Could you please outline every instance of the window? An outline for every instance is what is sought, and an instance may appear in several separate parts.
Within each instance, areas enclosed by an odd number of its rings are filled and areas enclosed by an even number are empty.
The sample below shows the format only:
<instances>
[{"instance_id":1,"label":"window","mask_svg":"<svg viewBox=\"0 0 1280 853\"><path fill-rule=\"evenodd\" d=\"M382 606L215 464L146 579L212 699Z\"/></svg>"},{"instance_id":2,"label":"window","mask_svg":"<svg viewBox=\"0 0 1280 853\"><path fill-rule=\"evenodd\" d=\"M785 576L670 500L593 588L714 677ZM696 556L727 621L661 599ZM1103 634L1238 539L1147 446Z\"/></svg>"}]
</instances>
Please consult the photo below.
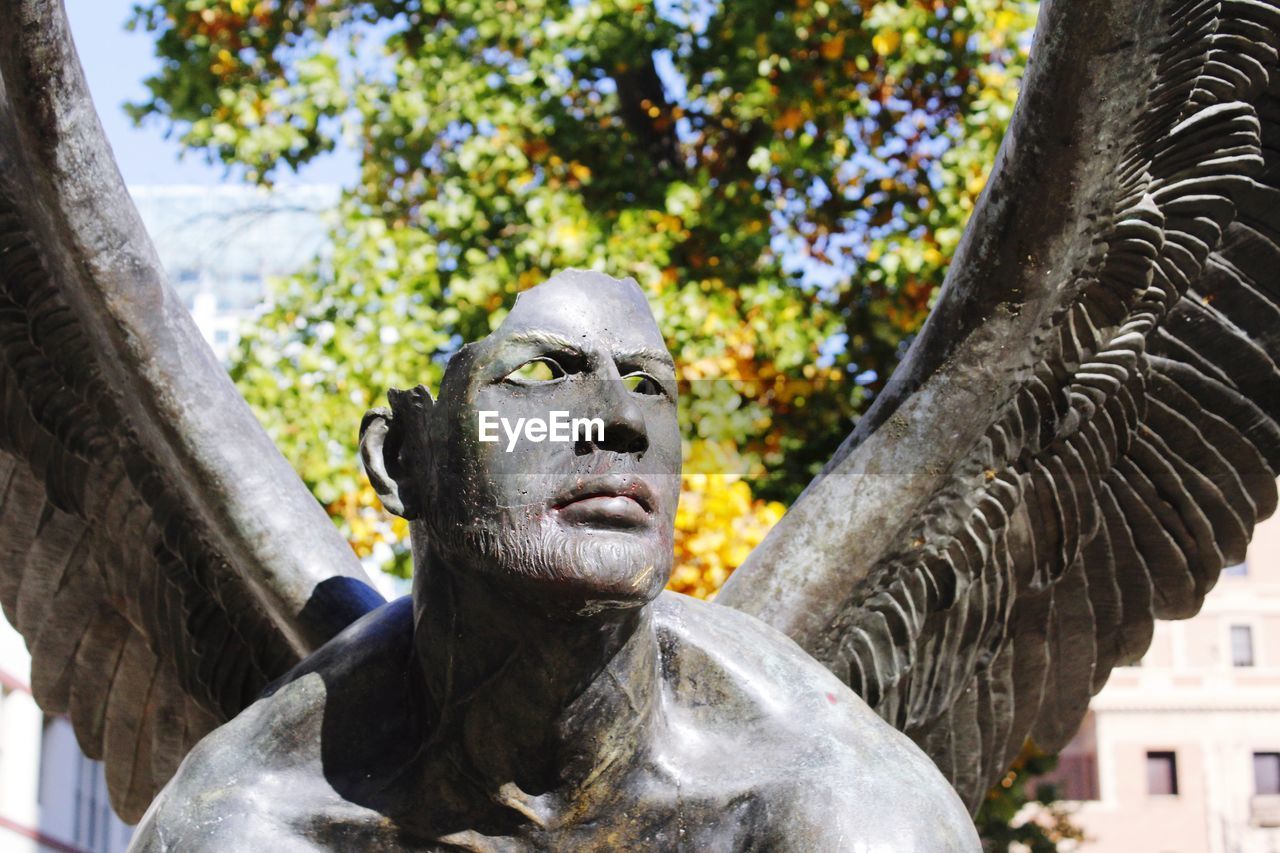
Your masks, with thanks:
<instances>
[{"instance_id":1,"label":"window","mask_svg":"<svg viewBox=\"0 0 1280 853\"><path fill-rule=\"evenodd\" d=\"M51 771L49 767L52 749L50 741L52 729L56 719L46 714L42 718L41 740L40 753L37 774L37 782L36 797L37 805L45 806L45 788Z\"/></svg>"},{"instance_id":2,"label":"window","mask_svg":"<svg viewBox=\"0 0 1280 853\"><path fill-rule=\"evenodd\" d=\"M1096 722L1093 714L1089 713L1074 737L1059 753L1057 767L1042 777L1042 784L1056 786L1053 799L1075 801L1099 800L1099 785L1096 754ZM1038 788L1036 796L1041 796Z\"/></svg>"},{"instance_id":3,"label":"window","mask_svg":"<svg viewBox=\"0 0 1280 853\"><path fill-rule=\"evenodd\" d=\"M1280 795L1280 752L1269 752L1265 753L1254 753L1253 760L1255 786L1255 793L1259 795Z\"/></svg>"},{"instance_id":4,"label":"window","mask_svg":"<svg viewBox=\"0 0 1280 853\"><path fill-rule=\"evenodd\" d=\"M1244 577L1248 576L1248 566L1246 562L1242 562L1228 566L1223 569L1223 574L1227 576L1238 577Z\"/></svg>"},{"instance_id":5,"label":"window","mask_svg":"<svg viewBox=\"0 0 1280 853\"><path fill-rule=\"evenodd\" d=\"M1254 658L1252 630L1250 626L1234 625L1230 627L1232 666L1237 667L1254 667Z\"/></svg>"},{"instance_id":6,"label":"window","mask_svg":"<svg viewBox=\"0 0 1280 853\"><path fill-rule=\"evenodd\" d=\"M1178 786L1176 756L1174 752L1164 751L1153 751L1146 754L1148 793L1152 795L1178 795Z\"/></svg>"}]
</instances>

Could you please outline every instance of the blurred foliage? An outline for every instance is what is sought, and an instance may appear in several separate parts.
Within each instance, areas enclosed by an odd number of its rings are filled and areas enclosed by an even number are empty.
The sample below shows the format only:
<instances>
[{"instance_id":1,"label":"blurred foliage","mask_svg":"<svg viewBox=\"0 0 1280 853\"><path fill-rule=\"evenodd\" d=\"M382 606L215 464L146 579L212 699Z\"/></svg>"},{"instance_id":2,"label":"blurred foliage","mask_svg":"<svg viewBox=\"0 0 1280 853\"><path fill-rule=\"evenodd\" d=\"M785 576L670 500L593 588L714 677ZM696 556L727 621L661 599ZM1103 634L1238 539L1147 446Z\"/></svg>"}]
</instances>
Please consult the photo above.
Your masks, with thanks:
<instances>
[{"instance_id":1,"label":"blurred foliage","mask_svg":"<svg viewBox=\"0 0 1280 853\"><path fill-rule=\"evenodd\" d=\"M1071 822L1069 813L1059 801L1059 795L1055 785L1036 779L1056 769L1057 756L1046 755L1028 741L1004 778L988 794L975 819L986 852L1018 850L1033 853L1055 853L1064 842L1084 842L1084 833Z\"/></svg>"},{"instance_id":2,"label":"blurred foliage","mask_svg":"<svg viewBox=\"0 0 1280 853\"><path fill-rule=\"evenodd\" d=\"M780 502L755 499L748 483L740 473L741 459L732 441L717 443L703 440L692 443L686 464L690 472L683 479L679 506L675 521L676 532L674 569L669 585L671 589L701 598L711 598L736 567L740 565L782 516L785 508Z\"/></svg>"},{"instance_id":3,"label":"blurred foliage","mask_svg":"<svg viewBox=\"0 0 1280 853\"><path fill-rule=\"evenodd\" d=\"M136 120L160 120L188 145L264 184L344 143L359 150L359 173L341 203L332 254L281 286L237 356L233 375L279 445L364 555L406 567L398 527L380 514L352 453L355 424L388 388L437 383L449 353L498 324L517 292L568 266L635 276L645 288L681 372L688 459L715 458L729 440L738 459L721 477L691 466L680 540L682 589L710 593L777 515L832 453L891 370L928 309L1010 116L1035 8L1025 0L759 2L568 0L152 0L136 7L132 24L154 36L161 65L145 101L130 107Z\"/></svg>"}]
</instances>

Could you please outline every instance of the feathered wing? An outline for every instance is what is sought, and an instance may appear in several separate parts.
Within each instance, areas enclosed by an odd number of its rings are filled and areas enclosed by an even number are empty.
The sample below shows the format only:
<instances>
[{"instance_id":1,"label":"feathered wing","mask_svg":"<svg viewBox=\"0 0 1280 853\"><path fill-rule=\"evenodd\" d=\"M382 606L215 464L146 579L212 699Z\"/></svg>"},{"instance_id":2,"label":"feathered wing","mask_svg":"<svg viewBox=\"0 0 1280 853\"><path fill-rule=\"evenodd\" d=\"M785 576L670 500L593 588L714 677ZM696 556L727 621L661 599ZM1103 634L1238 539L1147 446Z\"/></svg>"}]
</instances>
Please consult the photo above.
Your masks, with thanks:
<instances>
[{"instance_id":1,"label":"feathered wing","mask_svg":"<svg viewBox=\"0 0 1280 853\"><path fill-rule=\"evenodd\" d=\"M197 739L250 704L265 685L382 599L370 586L352 552L252 416L168 285L103 139L59 2L0 0L0 225L0 604L32 649L32 691L45 712L69 715L85 754L104 759L112 803L124 820L136 821Z\"/></svg>"},{"instance_id":2,"label":"feathered wing","mask_svg":"<svg viewBox=\"0 0 1280 853\"><path fill-rule=\"evenodd\" d=\"M930 317L889 387L815 482L723 590L719 602L747 610L791 635L929 753L973 809L1030 735L1043 749L1057 750L1070 738L1113 666L1140 658L1150 641L1154 619L1194 615L1224 564L1242 560L1254 525L1275 510L1280 446L1280 7L1276 0L1058 0L1044 4L1020 101L994 170Z\"/></svg>"}]
</instances>

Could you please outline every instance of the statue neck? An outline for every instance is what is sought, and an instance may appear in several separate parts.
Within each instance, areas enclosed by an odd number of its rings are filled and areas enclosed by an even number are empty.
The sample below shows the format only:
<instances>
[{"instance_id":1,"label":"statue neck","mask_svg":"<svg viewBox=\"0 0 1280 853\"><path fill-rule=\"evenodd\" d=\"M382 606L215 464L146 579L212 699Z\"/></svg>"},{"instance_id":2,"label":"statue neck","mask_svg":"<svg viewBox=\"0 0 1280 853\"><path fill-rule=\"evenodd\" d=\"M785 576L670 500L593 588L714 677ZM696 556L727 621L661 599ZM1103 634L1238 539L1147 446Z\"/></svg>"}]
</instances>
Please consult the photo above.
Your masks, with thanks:
<instances>
[{"instance_id":1,"label":"statue neck","mask_svg":"<svg viewBox=\"0 0 1280 853\"><path fill-rule=\"evenodd\" d=\"M451 767L498 802L515 809L536 822L556 810L555 802L621 774L660 726L658 648L649 607L609 611L570 620L556 620L503 596L503 579L453 570L438 563L418 569L430 572L418 590L415 646L424 683L430 730L425 754L429 766Z\"/></svg>"}]
</instances>

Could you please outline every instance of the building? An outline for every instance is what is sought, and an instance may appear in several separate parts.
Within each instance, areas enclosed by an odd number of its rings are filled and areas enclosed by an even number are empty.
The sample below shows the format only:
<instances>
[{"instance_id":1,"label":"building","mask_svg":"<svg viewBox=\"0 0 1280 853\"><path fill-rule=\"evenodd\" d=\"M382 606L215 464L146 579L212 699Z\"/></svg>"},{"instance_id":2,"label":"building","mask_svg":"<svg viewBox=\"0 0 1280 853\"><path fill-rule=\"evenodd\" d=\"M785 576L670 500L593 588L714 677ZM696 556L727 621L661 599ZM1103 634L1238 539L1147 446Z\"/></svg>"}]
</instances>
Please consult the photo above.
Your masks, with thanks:
<instances>
[{"instance_id":1,"label":"building","mask_svg":"<svg viewBox=\"0 0 1280 853\"><path fill-rule=\"evenodd\" d=\"M1088 836L1079 849L1093 853L1280 853L1280 515L1258 527L1246 562L1227 570L1209 595L1199 616L1187 621L1158 623L1149 651L1138 666L1118 668L1094 700L1080 732L1062 753L1056 778L1068 799L1077 800L1071 818Z\"/></svg>"},{"instance_id":2,"label":"building","mask_svg":"<svg viewBox=\"0 0 1280 853\"><path fill-rule=\"evenodd\" d=\"M130 188L131 193L170 280L219 359L226 362L239 337L239 328L262 304L272 278L291 275L326 256L329 245L330 216L341 196L335 187L302 185L268 191L253 187L230 185L210 187L159 186Z\"/></svg>"},{"instance_id":3,"label":"building","mask_svg":"<svg viewBox=\"0 0 1280 853\"><path fill-rule=\"evenodd\" d=\"M0 619L0 849L8 853L123 853L133 831L111 812L102 764L88 759L79 751L72 728L66 719L43 715L31 694L29 684L30 659L21 636L6 622Z\"/></svg>"}]
</instances>

